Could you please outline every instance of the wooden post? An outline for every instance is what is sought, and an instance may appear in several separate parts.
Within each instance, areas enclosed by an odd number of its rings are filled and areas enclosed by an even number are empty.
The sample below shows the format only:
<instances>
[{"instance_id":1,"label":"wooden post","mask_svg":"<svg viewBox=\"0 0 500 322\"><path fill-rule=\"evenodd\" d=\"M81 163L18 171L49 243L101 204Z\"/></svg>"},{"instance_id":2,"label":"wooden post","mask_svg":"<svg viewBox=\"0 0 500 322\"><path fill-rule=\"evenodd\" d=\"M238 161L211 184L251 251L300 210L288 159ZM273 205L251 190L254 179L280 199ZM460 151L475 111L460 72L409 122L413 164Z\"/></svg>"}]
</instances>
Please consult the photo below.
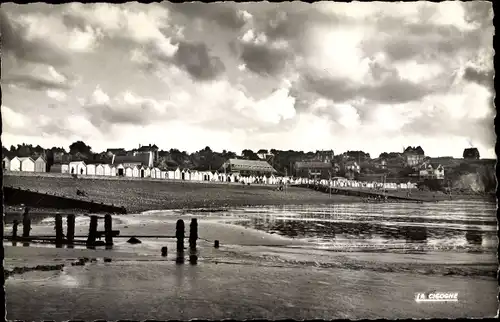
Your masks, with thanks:
<instances>
[{"instance_id":1,"label":"wooden post","mask_svg":"<svg viewBox=\"0 0 500 322\"><path fill-rule=\"evenodd\" d=\"M214 248L219 248L219 240L215 240L214 243Z\"/></svg>"},{"instance_id":2,"label":"wooden post","mask_svg":"<svg viewBox=\"0 0 500 322\"><path fill-rule=\"evenodd\" d=\"M89 233L87 241L87 247L94 247L96 240L97 234L98 218L96 215L92 215L90 218Z\"/></svg>"},{"instance_id":3,"label":"wooden post","mask_svg":"<svg viewBox=\"0 0 500 322\"><path fill-rule=\"evenodd\" d=\"M13 223L12 233L12 237L13 239L17 239L17 235L18 225L19 224L18 220L14 220Z\"/></svg>"},{"instance_id":4,"label":"wooden post","mask_svg":"<svg viewBox=\"0 0 500 322\"><path fill-rule=\"evenodd\" d=\"M27 206L23 215L23 237L29 237L31 228L31 221L29 213L29 209Z\"/></svg>"},{"instance_id":5,"label":"wooden post","mask_svg":"<svg viewBox=\"0 0 500 322\"><path fill-rule=\"evenodd\" d=\"M191 250L196 250L196 244L198 237L198 225L196 217L191 220L190 229L189 242L189 246Z\"/></svg>"},{"instance_id":6,"label":"wooden post","mask_svg":"<svg viewBox=\"0 0 500 322\"><path fill-rule=\"evenodd\" d=\"M63 241L63 227L62 218L61 214L56 214L55 219L56 240L56 245L62 245Z\"/></svg>"},{"instance_id":7,"label":"wooden post","mask_svg":"<svg viewBox=\"0 0 500 322\"><path fill-rule=\"evenodd\" d=\"M67 243L69 244L73 244L74 239L75 227L75 216L74 214L70 214L68 215L67 216L67 237L66 235Z\"/></svg>"},{"instance_id":8,"label":"wooden post","mask_svg":"<svg viewBox=\"0 0 500 322\"><path fill-rule=\"evenodd\" d=\"M110 214L106 214L105 217L105 243L108 247L109 246L113 245L112 226L112 218Z\"/></svg>"},{"instance_id":9,"label":"wooden post","mask_svg":"<svg viewBox=\"0 0 500 322\"><path fill-rule=\"evenodd\" d=\"M184 251L184 246L185 228L184 221L180 219L179 219L176 224L176 229L177 247L177 251Z\"/></svg>"}]
</instances>

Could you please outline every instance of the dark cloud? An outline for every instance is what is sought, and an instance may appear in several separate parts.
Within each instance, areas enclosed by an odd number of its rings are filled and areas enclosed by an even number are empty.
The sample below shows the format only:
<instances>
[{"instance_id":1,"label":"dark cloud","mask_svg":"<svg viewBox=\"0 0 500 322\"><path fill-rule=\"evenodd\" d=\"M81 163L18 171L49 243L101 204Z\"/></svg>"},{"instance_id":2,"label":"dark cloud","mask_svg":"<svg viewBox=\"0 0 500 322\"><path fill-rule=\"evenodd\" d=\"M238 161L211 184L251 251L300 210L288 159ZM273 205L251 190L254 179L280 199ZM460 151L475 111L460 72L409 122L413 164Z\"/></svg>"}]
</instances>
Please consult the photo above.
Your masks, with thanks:
<instances>
[{"instance_id":1,"label":"dark cloud","mask_svg":"<svg viewBox=\"0 0 500 322\"><path fill-rule=\"evenodd\" d=\"M19 87L23 87L32 90L41 91L54 89L61 90L65 90L70 88L70 85L67 83L63 83L45 79L31 75L9 75L2 77L2 83L8 85L12 84Z\"/></svg>"},{"instance_id":2,"label":"dark cloud","mask_svg":"<svg viewBox=\"0 0 500 322\"><path fill-rule=\"evenodd\" d=\"M220 26L232 29L241 29L246 23L242 15L238 14L238 9L233 6L222 3L203 3L199 2L179 3L164 2L163 4L169 9L182 14L191 19L202 19L219 24Z\"/></svg>"},{"instance_id":3,"label":"dark cloud","mask_svg":"<svg viewBox=\"0 0 500 322\"><path fill-rule=\"evenodd\" d=\"M382 80L374 84L367 84L357 85L346 79L320 76L309 73L302 77L302 83L306 90L312 91L324 97L332 100L336 102L343 102L362 98L380 103L404 103L418 100L433 92L438 90L438 88L428 88L422 84L416 84L400 78L396 70L384 68L377 65L375 72L376 74L375 80L378 78Z\"/></svg>"},{"instance_id":4,"label":"dark cloud","mask_svg":"<svg viewBox=\"0 0 500 322\"><path fill-rule=\"evenodd\" d=\"M248 69L260 75L276 75L281 73L285 68L288 61L294 56L290 53L283 49L278 49L270 47L268 44L253 44L241 43L241 53L240 57Z\"/></svg>"},{"instance_id":5,"label":"dark cloud","mask_svg":"<svg viewBox=\"0 0 500 322\"><path fill-rule=\"evenodd\" d=\"M482 27L487 25L490 26L492 25L493 13L493 7L491 2L487 1L466 1L460 3L464 6L465 16L465 20L471 23L475 23Z\"/></svg>"},{"instance_id":6,"label":"dark cloud","mask_svg":"<svg viewBox=\"0 0 500 322\"><path fill-rule=\"evenodd\" d=\"M471 67L467 67L463 76L464 79L468 81L475 82L489 88L493 88L494 78L493 80L494 75L493 71L483 71L477 70Z\"/></svg>"},{"instance_id":7,"label":"dark cloud","mask_svg":"<svg viewBox=\"0 0 500 322\"><path fill-rule=\"evenodd\" d=\"M69 55L61 49L54 45L52 45L43 39L28 39L26 36L26 30L21 26L12 22L6 13L0 8L0 23L2 50L2 56L5 54L11 54L19 61L25 61L29 62L49 64L49 65L58 66L66 65L69 61Z\"/></svg>"},{"instance_id":8,"label":"dark cloud","mask_svg":"<svg viewBox=\"0 0 500 322\"><path fill-rule=\"evenodd\" d=\"M225 66L219 58L210 54L206 44L202 43L191 43L183 41L178 43L178 49L173 58L174 62L185 70L194 78L198 80L211 80L216 78L225 71Z\"/></svg>"}]
</instances>

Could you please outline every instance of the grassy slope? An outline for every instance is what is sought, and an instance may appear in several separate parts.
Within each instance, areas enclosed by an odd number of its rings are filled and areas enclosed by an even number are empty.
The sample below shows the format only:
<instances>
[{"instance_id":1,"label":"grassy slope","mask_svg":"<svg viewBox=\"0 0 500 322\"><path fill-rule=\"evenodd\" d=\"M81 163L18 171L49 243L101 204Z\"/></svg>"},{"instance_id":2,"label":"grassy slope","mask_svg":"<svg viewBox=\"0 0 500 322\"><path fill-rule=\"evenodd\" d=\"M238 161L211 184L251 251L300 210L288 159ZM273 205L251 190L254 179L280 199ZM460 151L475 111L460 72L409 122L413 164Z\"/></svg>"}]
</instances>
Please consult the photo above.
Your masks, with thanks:
<instances>
[{"instance_id":1,"label":"grassy slope","mask_svg":"<svg viewBox=\"0 0 500 322\"><path fill-rule=\"evenodd\" d=\"M4 176L4 185L37 190L41 192L57 193L71 197L76 197L76 189L86 191L89 200L111 204L125 206L129 212L135 212L160 209L190 208L259 205L304 204L325 204L335 202L342 202L359 201L359 198L333 195L330 199L328 194L301 188L288 188L287 193L276 191L274 186L245 186L237 184L226 185L222 184L158 181L103 180L42 177L14 176Z\"/></svg>"}]
</instances>

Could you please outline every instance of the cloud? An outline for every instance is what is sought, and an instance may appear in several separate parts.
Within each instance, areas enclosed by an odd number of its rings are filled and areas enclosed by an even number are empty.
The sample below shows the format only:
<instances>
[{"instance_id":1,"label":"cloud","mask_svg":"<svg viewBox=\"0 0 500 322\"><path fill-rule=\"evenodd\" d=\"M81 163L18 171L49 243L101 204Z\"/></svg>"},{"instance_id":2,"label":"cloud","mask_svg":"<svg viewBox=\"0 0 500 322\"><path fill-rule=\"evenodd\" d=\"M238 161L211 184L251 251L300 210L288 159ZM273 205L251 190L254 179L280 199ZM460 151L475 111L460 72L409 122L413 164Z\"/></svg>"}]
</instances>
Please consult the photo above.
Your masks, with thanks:
<instances>
[{"instance_id":1,"label":"cloud","mask_svg":"<svg viewBox=\"0 0 500 322\"><path fill-rule=\"evenodd\" d=\"M243 27L252 16L246 11L240 10L229 4L223 3L199 3L195 2L183 3L174 3L166 2L162 4L170 10L180 13L191 19L201 19L209 22L213 22L223 27L234 29L239 29Z\"/></svg>"},{"instance_id":2,"label":"cloud","mask_svg":"<svg viewBox=\"0 0 500 322\"><path fill-rule=\"evenodd\" d=\"M465 71L463 76L465 80L478 83L479 84L483 85L489 88L493 88L493 71L490 71L478 70L472 67L466 67Z\"/></svg>"},{"instance_id":3,"label":"cloud","mask_svg":"<svg viewBox=\"0 0 500 322\"><path fill-rule=\"evenodd\" d=\"M178 45L178 49L173 58L174 62L184 69L194 78L198 80L209 80L217 78L220 74L224 72L225 67L220 58L210 54L206 44L202 43L192 43L181 41Z\"/></svg>"},{"instance_id":4,"label":"cloud","mask_svg":"<svg viewBox=\"0 0 500 322\"><path fill-rule=\"evenodd\" d=\"M89 120L95 127L104 132L108 131L111 124L122 124L145 125L157 122L162 120L169 108L170 103L165 101L159 101L149 98L142 97L129 91L123 92L113 97L111 97L98 86L95 89L88 99L84 100L82 106L84 113L88 116Z\"/></svg>"},{"instance_id":5,"label":"cloud","mask_svg":"<svg viewBox=\"0 0 500 322\"><path fill-rule=\"evenodd\" d=\"M70 59L68 53L56 44L49 42L42 37L38 37L33 31L37 29L31 28L30 22L21 23L18 21L14 21L0 8L0 23L2 47L2 59L6 53L13 55L17 60L38 63L43 63L56 66L66 65Z\"/></svg>"},{"instance_id":6,"label":"cloud","mask_svg":"<svg viewBox=\"0 0 500 322\"><path fill-rule=\"evenodd\" d=\"M2 83L9 85L14 85L17 87L22 87L31 90L39 91L54 90L66 90L72 87L75 81L67 76L60 73L52 66L36 64L29 64L25 70L19 69L20 74L9 73L2 77Z\"/></svg>"}]
</instances>

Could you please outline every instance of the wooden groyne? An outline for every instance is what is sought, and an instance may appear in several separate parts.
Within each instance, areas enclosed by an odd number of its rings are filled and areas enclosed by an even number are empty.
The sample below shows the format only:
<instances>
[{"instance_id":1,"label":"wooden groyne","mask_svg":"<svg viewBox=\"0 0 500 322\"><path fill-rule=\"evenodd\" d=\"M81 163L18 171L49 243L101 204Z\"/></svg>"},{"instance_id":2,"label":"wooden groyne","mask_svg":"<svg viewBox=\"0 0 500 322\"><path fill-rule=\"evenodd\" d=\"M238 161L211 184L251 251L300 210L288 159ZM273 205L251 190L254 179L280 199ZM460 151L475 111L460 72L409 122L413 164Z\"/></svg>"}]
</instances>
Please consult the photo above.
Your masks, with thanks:
<instances>
[{"instance_id":1,"label":"wooden groyne","mask_svg":"<svg viewBox=\"0 0 500 322\"><path fill-rule=\"evenodd\" d=\"M414 202L419 203L432 201L427 199L416 198L409 196L401 196L381 191L364 189L355 188L337 187L331 187L327 185L319 184L298 184L293 186L307 188L327 193L344 195L351 196L356 196L364 198L385 199L393 201L397 201Z\"/></svg>"},{"instance_id":2,"label":"wooden groyne","mask_svg":"<svg viewBox=\"0 0 500 322\"><path fill-rule=\"evenodd\" d=\"M90 201L47 193L43 193L35 190L10 187L4 187L4 201L6 205L22 205L35 208L67 209L80 209L95 213L114 213L125 214L127 210L123 207Z\"/></svg>"},{"instance_id":3,"label":"wooden groyne","mask_svg":"<svg viewBox=\"0 0 500 322\"><path fill-rule=\"evenodd\" d=\"M82 245L89 249L96 249L96 247L103 246L108 250L113 248L113 238L121 237L122 238L130 236L120 236L120 230L112 230L112 218L110 214L106 214L103 218L96 215L90 216L89 232L85 239L77 239L86 236L75 236L75 222L73 214L67 215L67 226L65 235L61 214L55 215L55 224L56 236L30 236L31 226L31 220L28 207L26 208L23 217L23 235L19 237L17 233L19 223L16 219L13 224L11 236L4 236L4 240L8 240L12 242L13 246L17 246L17 242L22 242L23 246L29 246L30 242L37 243L46 243L55 244L56 248L62 248L64 244L67 248L72 248L76 245ZM189 239L189 262L194 265L197 263L198 257L197 247L198 233L198 223L196 218L192 218L190 226L190 232L189 236L185 236L185 225L182 219L177 220L175 236L156 236L146 235L138 237L151 238L176 238L177 251L176 262L180 264L184 263L185 252L184 240ZM131 237L127 242L131 244L140 244L141 242L136 235ZM104 219L104 230L98 231L99 219ZM168 248L164 245L161 249L161 254L164 258L168 253ZM220 243L216 239L214 247L218 248ZM112 260L104 258L106 263ZM104 237L105 241L100 241L101 237Z\"/></svg>"}]
</instances>

